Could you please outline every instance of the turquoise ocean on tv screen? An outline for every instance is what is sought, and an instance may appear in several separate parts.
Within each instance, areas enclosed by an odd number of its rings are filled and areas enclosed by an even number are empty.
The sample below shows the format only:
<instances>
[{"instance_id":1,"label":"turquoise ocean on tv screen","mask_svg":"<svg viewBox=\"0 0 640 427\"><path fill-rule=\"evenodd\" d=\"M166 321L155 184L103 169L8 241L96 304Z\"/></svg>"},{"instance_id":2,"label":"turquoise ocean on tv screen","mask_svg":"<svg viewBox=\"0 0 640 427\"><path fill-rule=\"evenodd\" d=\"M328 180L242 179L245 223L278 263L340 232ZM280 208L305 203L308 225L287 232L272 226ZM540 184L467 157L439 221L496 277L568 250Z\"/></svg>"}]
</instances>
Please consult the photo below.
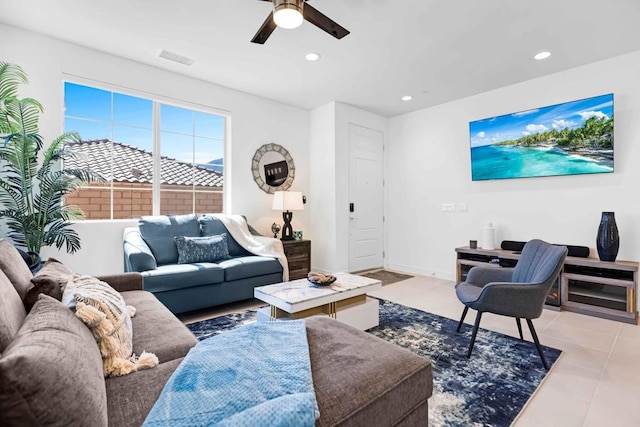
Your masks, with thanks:
<instances>
[{"instance_id":1,"label":"turquoise ocean on tv screen","mask_svg":"<svg viewBox=\"0 0 640 427\"><path fill-rule=\"evenodd\" d=\"M613 172L613 168L596 162L584 157L568 154L554 148L499 146L488 145L471 148L472 177L474 181L481 180L563 175Z\"/></svg>"}]
</instances>

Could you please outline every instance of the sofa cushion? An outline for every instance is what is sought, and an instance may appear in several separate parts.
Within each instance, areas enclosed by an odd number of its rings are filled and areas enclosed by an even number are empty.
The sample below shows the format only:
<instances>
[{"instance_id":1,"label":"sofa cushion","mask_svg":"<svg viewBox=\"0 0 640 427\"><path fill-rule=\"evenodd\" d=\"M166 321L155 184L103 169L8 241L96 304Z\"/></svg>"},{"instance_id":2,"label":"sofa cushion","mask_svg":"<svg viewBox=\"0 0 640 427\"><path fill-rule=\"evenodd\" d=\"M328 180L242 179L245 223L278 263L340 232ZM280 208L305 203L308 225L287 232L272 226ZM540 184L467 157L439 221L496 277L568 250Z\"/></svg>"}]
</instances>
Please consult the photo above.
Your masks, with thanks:
<instances>
[{"instance_id":1,"label":"sofa cushion","mask_svg":"<svg viewBox=\"0 0 640 427\"><path fill-rule=\"evenodd\" d=\"M218 264L212 263L195 263L193 264L175 264L160 266L155 270L142 272L143 278L144 290L152 292L158 292L216 283L220 283L224 281L224 270Z\"/></svg>"},{"instance_id":2,"label":"sofa cushion","mask_svg":"<svg viewBox=\"0 0 640 427\"><path fill-rule=\"evenodd\" d=\"M182 322L177 318L151 293L144 291L130 291L121 293L127 304L137 308L136 316L132 317L133 337L133 353L140 354L144 351L155 353L161 363L174 359L184 357L197 342L194 336Z\"/></svg>"},{"instance_id":3,"label":"sofa cushion","mask_svg":"<svg viewBox=\"0 0 640 427\"><path fill-rule=\"evenodd\" d=\"M314 386L321 416L315 426L335 426L396 425L421 404L425 404L432 393L432 367L428 360L400 347L335 320L324 317L306 318L307 333Z\"/></svg>"},{"instance_id":4,"label":"sofa cushion","mask_svg":"<svg viewBox=\"0 0 640 427\"><path fill-rule=\"evenodd\" d=\"M178 264L188 264L202 262L216 262L230 258L227 243L227 234L224 233L220 235L200 237L196 237L176 236L174 239L178 253Z\"/></svg>"},{"instance_id":5,"label":"sofa cushion","mask_svg":"<svg viewBox=\"0 0 640 427\"><path fill-rule=\"evenodd\" d=\"M42 268L35 274L31 280L32 286L28 291L23 303L28 311L37 301L39 293L43 293L52 297L59 301L62 301L62 294L67 283L72 277L74 272L60 262L53 258L49 258Z\"/></svg>"},{"instance_id":6,"label":"sofa cushion","mask_svg":"<svg viewBox=\"0 0 640 427\"><path fill-rule=\"evenodd\" d=\"M0 354L2 354L14 337L24 322L26 314L24 305L12 283L4 273L0 270Z\"/></svg>"},{"instance_id":7,"label":"sofa cushion","mask_svg":"<svg viewBox=\"0 0 640 427\"><path fill-rule=\"evenodd\" d=\"M32 278L32 274L22 257L15 247L10 242L5 239L0 239L0 269L6 275L17 291L21 300L24 300L31 285L30 279Z\"/></svg>"},{"instance_id":8,"label":"sofa cushion","mask_svg":"<svg viewBox=\"0 0 640 427\"><path fill-rule=\"evenodd\" d=\"M202 236L207 236L220 235L227 232L227 242L230 256L232 257L252 255L242 247L230 234L222 222L217 218L213 216L204 214L198 219L200 223Z\"/></svg>"},{"instance_id":9,"label":"sofa cushion","mask_svg":"<svg viewBox=\"0 0 640 427\"><path fill-rule=\"evenodd\" d=\"M282 273L282 267L278 260L270 257L256 256L245 256L243 257L238 257L217 263L218 265L224 269L225 281L229 281L275 273Z\"/></svg>"},{"instance_id":10,"label":"sofa cushion","mask_svg":"<svg viewBox=\"0 0 640 427\"><path fill-rule=\"evenodd\" d=\"M178 259L178 254L173 237L180 236L196 237L200 236L200 225L196 215L190 214L188 215L176 215L144 216L139 219L139 224L140 232L144 240L152 251L158 265L163 265L177 263Z\"/></svg>"},{"instance_id":11,"label":"sofa cushion","mask_svg":"<svg viewBox=\"0 0 640 427\"><path fill-rule=\"evenodd\" d=\"M0 358L0 425L74 425L107 426L107 401L100 354L94 339L86 327L69 309L53 298L41 295L13 341Z\"/></svg>"},{"instance_id":12,"label":"sofa cushion","mask_svg":"<svg viewBox=\"0 0 640 427\"><path fill-rule=\"evenodd\" d=\"M165 384L182 360L179 358L159 365L151 370L140 371L124 377L107 378L106 383L109 427L140 427L160 394Z\"/></svg>"}]
</instances>

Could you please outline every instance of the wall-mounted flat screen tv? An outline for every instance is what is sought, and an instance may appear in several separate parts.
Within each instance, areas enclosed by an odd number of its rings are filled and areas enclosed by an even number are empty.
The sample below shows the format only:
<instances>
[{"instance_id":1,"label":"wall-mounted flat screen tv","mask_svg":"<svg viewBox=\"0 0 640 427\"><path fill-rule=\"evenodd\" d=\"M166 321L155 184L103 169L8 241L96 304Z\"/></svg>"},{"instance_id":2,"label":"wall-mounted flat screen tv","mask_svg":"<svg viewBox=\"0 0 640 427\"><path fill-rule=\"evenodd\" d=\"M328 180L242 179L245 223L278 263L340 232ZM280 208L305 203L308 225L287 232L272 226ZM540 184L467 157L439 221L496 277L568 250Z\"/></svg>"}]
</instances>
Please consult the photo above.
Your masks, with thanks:
<instances>
[{"instance_id":1,"label":"wall-mounted flat screen tv","mask_svg":"<svg viewBox=\"0 0 640 427\"><path fill-rule=\"evenodd\" d=\"M613 93L585 99L470 122L472 181L500 179L614 172L614 120Z\"/></svg>"}]
</instances>

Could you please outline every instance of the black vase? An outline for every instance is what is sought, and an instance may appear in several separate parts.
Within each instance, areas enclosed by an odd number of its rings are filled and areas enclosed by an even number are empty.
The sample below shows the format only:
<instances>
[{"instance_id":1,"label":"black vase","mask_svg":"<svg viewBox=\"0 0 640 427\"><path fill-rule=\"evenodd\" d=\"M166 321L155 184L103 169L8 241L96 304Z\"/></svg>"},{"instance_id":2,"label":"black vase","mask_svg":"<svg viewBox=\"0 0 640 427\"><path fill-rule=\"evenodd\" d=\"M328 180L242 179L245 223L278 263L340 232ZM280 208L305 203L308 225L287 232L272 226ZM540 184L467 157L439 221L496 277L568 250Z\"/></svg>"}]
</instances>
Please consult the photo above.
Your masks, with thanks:
<instances>
[{"instance_id":1,"label":"black vase","mask_svg":"<svg viewBox=\"0 0 640 427\"><path fill-rule=\"evenodd\" d=\"M602 212L602 216L597 235L596 246L599 257L601 261L615 261L619 248L619 234L615 218L615 212Z\"/></svg>"}]
</instances>

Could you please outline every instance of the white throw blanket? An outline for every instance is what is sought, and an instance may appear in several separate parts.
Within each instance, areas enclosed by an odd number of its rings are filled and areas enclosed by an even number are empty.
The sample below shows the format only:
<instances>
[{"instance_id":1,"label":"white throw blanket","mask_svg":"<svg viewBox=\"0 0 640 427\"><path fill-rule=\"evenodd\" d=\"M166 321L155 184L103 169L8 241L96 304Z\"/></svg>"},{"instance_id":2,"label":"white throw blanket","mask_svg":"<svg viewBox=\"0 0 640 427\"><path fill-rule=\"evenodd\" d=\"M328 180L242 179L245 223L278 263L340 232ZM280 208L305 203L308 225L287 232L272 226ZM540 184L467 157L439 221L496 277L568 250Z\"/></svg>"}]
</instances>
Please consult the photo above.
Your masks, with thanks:
<instances>
[{"instance_id":1,"label":"white throw blanket","mask_svg":"<svg viewBox=\"0 0 640 427\"><path fill-rule=\"evenodd\" d=\"M278 239L261 236L255 236L250 233L248 227L246 220L240 215L208 214L221 221L235 241L246 250L254 255L272 257L277 258L282 266L283 270L283 282L290 280L287 259L284 253L282 242Z\"/></svg>"}]
</instances>

